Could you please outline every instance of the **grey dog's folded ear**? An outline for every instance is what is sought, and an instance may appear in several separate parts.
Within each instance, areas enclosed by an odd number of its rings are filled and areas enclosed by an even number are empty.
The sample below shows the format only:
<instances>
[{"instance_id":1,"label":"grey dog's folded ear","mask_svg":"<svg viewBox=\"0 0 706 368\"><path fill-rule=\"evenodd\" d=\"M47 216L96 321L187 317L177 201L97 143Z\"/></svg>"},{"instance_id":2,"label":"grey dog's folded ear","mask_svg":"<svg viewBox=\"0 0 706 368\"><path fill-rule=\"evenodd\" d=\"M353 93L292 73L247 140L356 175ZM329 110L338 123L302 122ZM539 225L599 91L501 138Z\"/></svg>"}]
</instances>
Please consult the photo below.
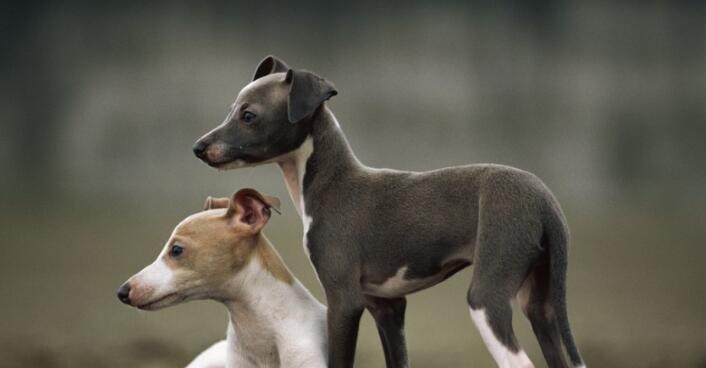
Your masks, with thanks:
<instances>
[{"instance_id":1,"label":"grey dog's folded ear","mask_svg":"<svg viewBox=\"0 0 706 368\"><path fill-rule=\"evenodd\" d=\"M216 198L209 196L206 200L204 206L204 210L218 209L223 208L228 208L230 204L230 198L226 197Z\"/></svg>"},{"instance_id":2,"label":"grey dog's folded ear","mask_svg":"<svg viewBox=\"0 0 706 368\"><path fill-rule=\"evenodd\" d=\"M329 81L311 72L303 70L296 70L288 69L284 82L290 84L288 103L288 118L291 123L296 123L302 120L316 111L323 102L338 94L333 84Z\"/></svg>"},{"instance_id":3,"label":"grey dog's folded ear","mask_svg":"<svg viewBox=\"0 0 706 368\"><path fill-rule=\"evenodd\" d=\"M252 80L256 80L262 77L270 74L282 72L286 72L289 68L286 63L271 55L269 55L261 61L257 67Z\"/></svg>"}]
</instances>

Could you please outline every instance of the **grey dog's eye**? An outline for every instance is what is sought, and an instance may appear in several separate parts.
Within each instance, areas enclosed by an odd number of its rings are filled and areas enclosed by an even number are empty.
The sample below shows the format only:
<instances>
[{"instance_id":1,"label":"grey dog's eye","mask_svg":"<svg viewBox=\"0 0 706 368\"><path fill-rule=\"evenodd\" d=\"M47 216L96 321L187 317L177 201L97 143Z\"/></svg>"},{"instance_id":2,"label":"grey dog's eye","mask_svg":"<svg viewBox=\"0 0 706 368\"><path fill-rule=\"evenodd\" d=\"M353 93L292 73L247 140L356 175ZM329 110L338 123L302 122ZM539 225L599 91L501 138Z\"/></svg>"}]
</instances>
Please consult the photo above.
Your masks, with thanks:
<instances>
[{"instance_id":1,"label":"grey dog's eye","mask_svg":"<svg viewBox=\"0 0 706 368\"><path fill-rule=\"evenodd\" d=\"M245 111L242 116L243 123L244 122L248 124L251 123L255 120L256 116L255 114L249 111Z\"/></svg>"}]
</instances>

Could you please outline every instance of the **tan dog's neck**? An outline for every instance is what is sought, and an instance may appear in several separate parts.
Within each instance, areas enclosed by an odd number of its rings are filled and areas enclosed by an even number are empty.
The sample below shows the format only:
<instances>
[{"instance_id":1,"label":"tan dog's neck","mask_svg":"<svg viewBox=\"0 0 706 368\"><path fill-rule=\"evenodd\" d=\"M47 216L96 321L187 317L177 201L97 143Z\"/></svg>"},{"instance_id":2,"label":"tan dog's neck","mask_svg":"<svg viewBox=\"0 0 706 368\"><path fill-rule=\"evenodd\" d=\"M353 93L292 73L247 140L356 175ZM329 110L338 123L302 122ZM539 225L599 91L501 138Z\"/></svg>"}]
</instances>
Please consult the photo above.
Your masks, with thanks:
<instances>
[{"instance_id":1,"label":"tan dog's neck","mask_svg":"<svg viewBox=\"0 0 706 368\"><path fill-rule=\"evenodd\" d=\"M257 366L280 366L279 358L279 338L291 332L291 326L299 324L306 326L323 314L323 308L303 286L292 275L286 267L278 254L264 235L259 234L250 262L233 277L224 287L233 291L229 298L222 301L229 311L230 317L228 336L231 346L239 356L250 356L252 360L258 362ZM299 320L303 316L308 316L303 320Z\"/></svg>"},{"instance_id":2,"label":"tan dog's neck","mask_svg":"<svg viewBox=\"0 0 706 368\"><path fill-rule=\"evenodd\" d=\"M261 263L263 268L269 272L275 279L290 285L294 284L294 277L284 263L280 256L263 233L257 235L255 252L255 256Z\"/></svg>"},{"instance_id":3,"label":"tan dog's neck","mask_svg":"<svg viewBox=\"0 0 706 368\"><path fill-rule=\"evenodd\" d=\"M225 289L224 302L231 303L236 301L250 292L246 289L253 288L257 289L268 286L279 287L275 284L281 283L291 287L296 281L294 277L284 263L278 253L264 234L258 233L250 239L246 239L254 244L251 248L251 252L247 264L232 275L224 288Z\"/></svg>"}]
</instances>

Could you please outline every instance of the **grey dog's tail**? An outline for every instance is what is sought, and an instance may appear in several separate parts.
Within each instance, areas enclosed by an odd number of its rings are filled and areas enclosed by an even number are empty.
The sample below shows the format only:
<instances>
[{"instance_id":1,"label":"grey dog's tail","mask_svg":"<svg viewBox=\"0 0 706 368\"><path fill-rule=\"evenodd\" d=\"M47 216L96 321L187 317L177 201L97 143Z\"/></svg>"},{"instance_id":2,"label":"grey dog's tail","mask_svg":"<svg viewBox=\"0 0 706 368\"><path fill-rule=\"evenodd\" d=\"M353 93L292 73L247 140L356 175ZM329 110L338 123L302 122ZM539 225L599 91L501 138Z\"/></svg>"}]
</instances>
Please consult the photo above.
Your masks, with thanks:
<instances>
[{"instance_id":1,"label":"grey dog's tail","mask_svg":"<svg viewBox=\"0 0 706 368\"><path fill-rule=\"evenodd\" d=\"M566 281L569 235L568 228L563 213L555 201L548 211L549 222L545 228L548 244L549 259L550 259L549 293L559 327L560 332L565 348L574 367L585 367L583 360L579 352L570 328L567 311L566 294Z\"/></svg>"}]
</instances>

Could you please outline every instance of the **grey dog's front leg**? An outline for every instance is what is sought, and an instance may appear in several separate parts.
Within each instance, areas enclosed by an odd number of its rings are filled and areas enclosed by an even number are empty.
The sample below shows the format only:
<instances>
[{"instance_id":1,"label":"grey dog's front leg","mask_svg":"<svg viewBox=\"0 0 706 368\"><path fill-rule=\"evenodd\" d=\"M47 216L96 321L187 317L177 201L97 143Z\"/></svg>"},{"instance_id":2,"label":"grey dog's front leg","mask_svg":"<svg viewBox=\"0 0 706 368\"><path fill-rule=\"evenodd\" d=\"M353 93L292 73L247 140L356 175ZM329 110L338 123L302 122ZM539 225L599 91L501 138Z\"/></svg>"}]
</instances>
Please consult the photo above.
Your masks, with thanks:
<instances>
[{"instance_id":1,"label":"grey dog's front leg","mask_svg":"<svg viewBox=\"0 0 706 368\"><path fill-rule=\"evenodd\" d=\"M363 303L348 298L334 297L329 296L327 299L329 305L327 315L328 320L329 364L329 368L346 368L353 367L360 319L364 308Z\"/></svg>"},{"instance_id":2,"label":"grey dog's front leg","mask_svg":"<svg viewBox=\"0 0 706 368\"><path fill-rule=\"evenodd\" d=\"M392 299L372 297L366 297L366 307L370 312L375 320L380 338L384 349L386 363L386 367L391 368L405 368L409 367L404 329L404 321L406 306L406 297Z\"/></svg>"}]
</instances>

